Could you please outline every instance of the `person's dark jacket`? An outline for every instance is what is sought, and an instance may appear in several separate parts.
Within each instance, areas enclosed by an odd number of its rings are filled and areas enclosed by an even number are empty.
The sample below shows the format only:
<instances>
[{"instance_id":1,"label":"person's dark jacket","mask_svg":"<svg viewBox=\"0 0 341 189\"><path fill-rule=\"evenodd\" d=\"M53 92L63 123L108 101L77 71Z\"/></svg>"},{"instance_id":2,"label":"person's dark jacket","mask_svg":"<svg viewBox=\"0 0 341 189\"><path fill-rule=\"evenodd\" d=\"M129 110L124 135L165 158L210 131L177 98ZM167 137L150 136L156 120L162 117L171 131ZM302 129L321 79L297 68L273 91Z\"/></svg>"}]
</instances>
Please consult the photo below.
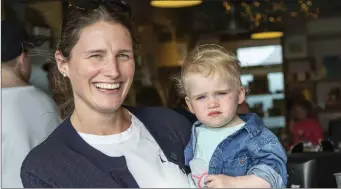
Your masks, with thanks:
<instances>
[{"instance_id":1,"label":"person's dark jacket","mask_svg":"<svg viewBox=\"0 0 341 189\"><path fill-rule=\"evenodd\" d=\"M82 139L72 125L68 117L46 140L31 151L22 164L21 175L23 186L32 188L37 187L44 188L48 187L77 188L104 187L108 188L117 187L139 187L132 175L128 170L124 156L120 157L110 157L93 148ZM157 142L167 157L168 161L175 163L184 171L186 170L184 159L184 150L189 141L191 132L191 123L183 116L171 110L163 108L131 108L130 110L146 127Z\"/></svg>"},{"instance_id":2,"label":"person's dark jacket","mask_svg":"<svg viewBox=\"0 0 341 189\"><path fill-rule=\"evenodd\" d=\"M191 123L192 124L193 124L198 120L194 114L184 108L180 108L182 107L178 108L174 108L173 110L179 113L187 118Z\"/></svg>"}]
</instances>

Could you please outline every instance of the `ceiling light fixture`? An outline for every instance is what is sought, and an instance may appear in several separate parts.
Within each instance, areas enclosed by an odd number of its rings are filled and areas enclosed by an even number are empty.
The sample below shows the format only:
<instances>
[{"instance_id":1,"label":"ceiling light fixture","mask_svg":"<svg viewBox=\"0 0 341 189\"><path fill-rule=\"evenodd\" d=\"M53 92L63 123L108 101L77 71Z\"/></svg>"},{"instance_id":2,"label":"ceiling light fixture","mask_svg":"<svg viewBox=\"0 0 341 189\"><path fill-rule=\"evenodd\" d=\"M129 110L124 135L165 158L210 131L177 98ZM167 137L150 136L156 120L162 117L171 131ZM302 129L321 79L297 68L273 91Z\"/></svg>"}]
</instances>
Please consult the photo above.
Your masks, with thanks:
<instances>
[{"instance_id":1,"label":"ceiling light fixture","mask_svg":"<svg viewBox=\"0 0 341 189\"><path fill-rule=\"evenodd\" d=\"M150 4L155 7L164 8L175 8L188 7L198 5L202 3L202 0L151 0Z\"/></svg>"},{"instance_id":2,"label":"ceiling light fixture","mask_svg":"<svg viewBox=\"0 0 341 189\"><path fill-rule=\"evenodd\" d=\"M268 39L279 38L283 36L284 35L283 32L277 31L269 31L265 32L259 32L251 34L251 39Z\"/></svg>"}]
</instances>

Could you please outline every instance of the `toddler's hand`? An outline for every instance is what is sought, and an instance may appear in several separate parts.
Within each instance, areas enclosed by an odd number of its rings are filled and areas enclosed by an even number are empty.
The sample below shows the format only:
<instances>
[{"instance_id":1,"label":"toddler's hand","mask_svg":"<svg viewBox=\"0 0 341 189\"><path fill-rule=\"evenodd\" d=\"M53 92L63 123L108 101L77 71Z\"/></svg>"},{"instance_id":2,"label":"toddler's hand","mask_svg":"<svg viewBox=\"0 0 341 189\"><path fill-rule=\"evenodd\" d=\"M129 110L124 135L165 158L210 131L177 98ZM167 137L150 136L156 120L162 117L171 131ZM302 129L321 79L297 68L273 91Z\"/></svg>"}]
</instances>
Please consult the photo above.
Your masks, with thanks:
<instances>
[{"instance_id":1,"label":"toddler's hand","mask_svg":"<svg viewBox=\"0 0 341 189\"><path fill-rule=\"evenodd\" d=\"M209 188L236 188L236 177L226 176L228 175L223 175L219 174L221 175L208 175L206 178L206 186Z\"/></svg>"}]
</instances>

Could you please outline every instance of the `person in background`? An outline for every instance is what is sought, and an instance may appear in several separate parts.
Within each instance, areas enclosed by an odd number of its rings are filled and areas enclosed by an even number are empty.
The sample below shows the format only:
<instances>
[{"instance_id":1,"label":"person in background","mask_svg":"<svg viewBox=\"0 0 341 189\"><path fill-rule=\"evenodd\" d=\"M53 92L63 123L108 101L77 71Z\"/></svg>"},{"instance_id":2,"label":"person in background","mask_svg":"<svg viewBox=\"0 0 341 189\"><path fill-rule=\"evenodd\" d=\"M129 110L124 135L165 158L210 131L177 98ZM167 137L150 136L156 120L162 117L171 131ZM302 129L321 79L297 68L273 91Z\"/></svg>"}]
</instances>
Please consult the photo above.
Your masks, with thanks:
<instances>
[{"instance_id":1,"label":"person in background","mask_svg":"<svg viewBox=\"0 0 341 189\"><path fill-rule=\"evenodd\" d=\"M168 91L168 96L167 103L168 107L186 117L191 123L192 124L194 124L197 120L196 116L192 113L191 113L186 104L184 96L179 95L176 83L176 81L173 81L171 86L169 90ZM172 78L172 80L176 80L177 77L176 76Z\"/></svg>"},{"instance_id":2,"label":"person in background","mask_svg":"<svg viewBox=\"0 0 341 189\"><path fill-rule=\"evenodd\" d=\"M313 113L313 109L312 105L309 101L305 100L296 100L298 101L293 101L291 108L291 114L292 118L290 122L290 133L291 131L293 145L294 145L300 142L310 142L314 145L319 145L321 139L322 141L323 137L323 131L320 124L315 117Z\"/></svg>"},{"instance_id":3,"label":"person in background","mask_svg":"<svg viewBox=\"0 0 341 189\"><path fill-rule=\"evenodd\" d=\"M195 115L191 112L190 111L186 105L186 103L184 97L180 97L178 103L178 105L172 109L175 111L186 117L186 119L188 119L191 123L192 124L193 124L198 120Z\"/></svg>"},{"instance_id":4,"label":"person in background","mask_svg":"<svg viewBox=\"0 0 341 189\"><path fill-rule=\"evenodd\" d=\"M45 63L44 65L43 63L42 69L47 73L47 77L49 84L49 86L52 86L53 85L52 81L53 83L53 71L54 67L53 67L52 63Z\"/></svg>"},{"instance_id":5,"label":"person in background","mask_svg":"<svg viewBox=\"0 0 341 189\"><path fill-rule=\"evenodd\" d=\"M130 15L130 6L123 0L108 1L74 0L67 7L60 40L55 53L56 66L52 88L57 102L61 109L63 121L50 136L30 152L22 164L21 177L25 187L36 187L45 188L50 187L73 188L184 188L189 186L184 161L184 149L189 140L191 124L181 115L171 110L160 107L127 107L122 105L127 96L133 81L135 70L136 39L134 33L134 28Z\"/></svg>"},{"instance_id":6,"label":"person in background","mask_svg":"<svg viewBox=\"0 0 341 189\"><path fill-rule=\"evenodd\" d=\"M23 161L29 151L45 139L60 123L57 107L51 98L41 91L28 83L31 72L31 63L24 44L28 42L28 35L18 22L11 20L3 20L1 23L1 67L2 81L1 85L2 105L2 111L1 122L2 128L2 187L7 188L22 188L23 186L20 177L20 168Z\"/></svg>"},{"instance_id":7,"label":"person in background","mask_svg":"<svg viewBox=\"0 0 341 189\"><path fill-rule=\"evenodd\" d=\"M199 46L192 51L185 60L182 66L181 76L178 80L181 87L181 93L186 95L185 99L190 111L199 119L193 126L191 140L185 150L185 163L190 166L191 172L191 178L193 185L197 187L220 188L235 188L239 187L244 188L250 187L261 188L274 188L285 187L287 182L287 176L286 163L287 159L285 151L275 135L265 127L261 119L255 113L251 113L238 115L237 110L239 105L245 101L245 88L241 86L240 75L240 65L235 56L228 52L222 47L217 45L209 44Z\"/></svg>"},{"instance_id":8,"label":"person in background","mask_svg":"<svg viewBox=\"0 0 341 189\"><path fill-rule=\"evenodd\" d=\"M246 100L247 96L249 95L249 91L248 87L244 87L245 93L245 100L240 104L238 106L237 110L237 114L243 114L252 113L250 109L250 107Z\"/></svg>"},{"instance_id":9,"label":"person in background","mask_svg":"<svg viewBox=\"0 0 341 189\"><path fill-rule=\"evenodd\" d=\"M150 106L157 107L162 107L163 105L162 100L156 88L152 86L143 86L137 91L136 96L136 106L139 107L146 107Z\"/></svg>"},{"instance_id":10,"label":"person in background","mask_svg":"<svg viewBox=\"0 0 341 189\"><path fill-rule=\"evenodd\" d=\"M242 103L238 105L237 114L242 114L251 113L250 108L248 103L244 100L244 102L242 102Z\"/></svg>"}]
</instances>

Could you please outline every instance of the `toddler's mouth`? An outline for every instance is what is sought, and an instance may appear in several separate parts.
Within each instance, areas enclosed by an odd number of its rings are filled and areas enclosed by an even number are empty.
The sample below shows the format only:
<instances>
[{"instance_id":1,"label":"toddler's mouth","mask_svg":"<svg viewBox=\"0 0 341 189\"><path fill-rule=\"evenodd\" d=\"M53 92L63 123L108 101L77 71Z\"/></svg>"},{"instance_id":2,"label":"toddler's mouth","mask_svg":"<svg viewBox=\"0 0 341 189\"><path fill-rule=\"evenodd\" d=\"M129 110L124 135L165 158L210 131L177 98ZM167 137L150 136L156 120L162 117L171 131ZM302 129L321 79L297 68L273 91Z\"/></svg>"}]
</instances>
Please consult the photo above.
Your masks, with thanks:
<instances>
[{"instance_id":1,"label":"toddler's mouth","mask_svg":"<svg viewBox=\"0 0 341 189\"><path fill-rule=\"evenodd\" d=\"M222 113L219 111L211 111L213 112L209 112L208 115L209 116L210 116L214 117L219 115Z\"/></svg>"}]
</instances>

